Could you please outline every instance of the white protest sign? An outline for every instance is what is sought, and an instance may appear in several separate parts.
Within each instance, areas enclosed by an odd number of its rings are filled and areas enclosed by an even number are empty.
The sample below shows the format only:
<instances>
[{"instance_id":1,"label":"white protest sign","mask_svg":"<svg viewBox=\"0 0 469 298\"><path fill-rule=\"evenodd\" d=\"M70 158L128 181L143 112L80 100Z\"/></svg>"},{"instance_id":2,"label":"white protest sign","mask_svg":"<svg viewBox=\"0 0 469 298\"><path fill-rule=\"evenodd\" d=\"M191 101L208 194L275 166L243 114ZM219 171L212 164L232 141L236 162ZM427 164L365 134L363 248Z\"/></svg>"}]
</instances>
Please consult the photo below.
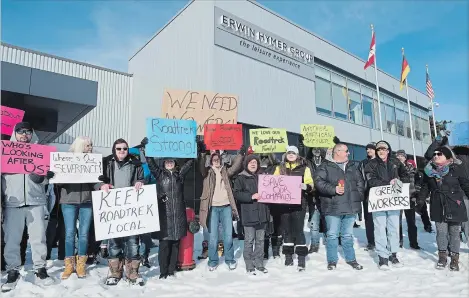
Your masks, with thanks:
<instances>
[{"instance_id":1,"label":"white protest sign","mask_svg":"<svg viewBox=\"0 0 469 298\"><path fill-rule=\"evenodd\" d=\"M61 152L50 152L50 171L54 171L55 175L50 181L50 183L95 183L99 182L98 177L103 174L102 159L102 155L100 154L83 153Z\"/></svg>"},{"instance_id":2,"label":"white protest sign","mask_svg":"<svg viewBox=\"0 0 469 298\"><path fill-rule=\"evenodd\" d=\"M369 212L386 211L397 210L410 209L409 183L403 183L401 190L394 189L392 185L388 185L384 186L374 187L370 189L368 203L368 208Z\"/></svg>"},{"instance_id":3,"label":"white protest sign","mask_svg":"<svg viewBox=\"0 0 469 298\"><path fill-rule=\"evenodd\" d=\"M133 187L111 189L109 193L102 191L93 191L92 195L93 212L96 240L102 240L130 236L143 234L158 231L160 230L156 185L146 185L138 191Z\"/></svg>"}]
</instances>

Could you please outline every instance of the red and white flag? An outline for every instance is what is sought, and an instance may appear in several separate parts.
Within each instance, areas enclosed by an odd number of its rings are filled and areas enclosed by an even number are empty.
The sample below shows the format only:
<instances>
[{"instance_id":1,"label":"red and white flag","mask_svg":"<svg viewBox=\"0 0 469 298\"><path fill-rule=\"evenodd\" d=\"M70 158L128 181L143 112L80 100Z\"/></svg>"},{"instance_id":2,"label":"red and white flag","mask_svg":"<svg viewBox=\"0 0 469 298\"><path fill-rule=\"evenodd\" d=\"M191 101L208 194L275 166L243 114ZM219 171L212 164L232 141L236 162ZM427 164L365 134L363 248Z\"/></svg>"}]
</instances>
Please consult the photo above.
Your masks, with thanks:
<instances>
[{"instance_id":1,"label":"red and white flag","mask_svg":"<svg viewBox=\"0 0 469 298\"><path fill-rule=\"evenodd\" d=\"M371 41L369 54L368 59L364 67L365 71L370 65L373 65L375 61L375 48L376 50L375 41L375 35L374 30L372 34L372 39Z\"/></svg>"}]
</instances>

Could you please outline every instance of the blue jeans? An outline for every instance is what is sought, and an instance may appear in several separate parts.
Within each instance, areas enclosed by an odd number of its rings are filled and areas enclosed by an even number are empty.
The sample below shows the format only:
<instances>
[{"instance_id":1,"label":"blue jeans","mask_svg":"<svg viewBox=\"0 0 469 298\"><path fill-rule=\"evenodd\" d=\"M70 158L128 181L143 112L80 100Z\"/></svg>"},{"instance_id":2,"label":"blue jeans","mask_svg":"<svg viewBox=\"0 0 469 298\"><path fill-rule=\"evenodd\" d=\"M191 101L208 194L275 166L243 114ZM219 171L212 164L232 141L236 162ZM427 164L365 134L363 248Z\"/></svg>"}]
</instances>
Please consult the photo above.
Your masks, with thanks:
<instances>
[{"instance_id":1,"label":"blue jeans","mask_svg":"<svg viewBox=\"0 0 469 298\"><path fill-rule=\"evenodd\" d=\"M375 239L376 251L379 256L383 258L387 258L393 253L397 253L399 246L399 232L400 214L400 210L394 210L392 211L385 211L373 212L374 234Z\"/></svg>"},{"instance_id":2,"label":"blue jeans","mask_svg":"<svg viewBox=\"0 0 469 298\"><path fill-rule=\"evenodd\" d=\"M320 226L320 218L321 218L319 210L316 208L315 207L310 224L311 240L311 245L318 246L319 246L320 238L319 228Z\"/></svg>"},{"instance_id":3,"label":"blue jeans","mask_svg":"<svg viewBox=\"0 0 469 298\"><path fill-rule=\"evenodd\" d=\"M328 263L338 263L338 239L339 233L341 238L341 245L343 249L344 255L346 262L356 261L355 253L353 245L354 238L353 237L353 226L355 222L356 215L350 215L334 216L326 215L325 218L327 226L327 236L326 249L327 259Z\"/></svg>"},{"instance_id":4,"label":"blue jeans","mask_svg":"<svg viewBox=\"0 0 469 298\"><path fill-rule=\"evenodd\" d=\"M78 246L77 248L78 256L83 256L87 255L88 243L88 238L89 232L92 216L92 203L87 203L83 204L61 204L62 211L64 220L65 232L65 257L71 257L75 255L75 241L77 218L79 222L78 241Z\"/></svg>"},{"instance_id":5,"label":"blue jeans","mask_svg":"<svg viewBox=\"0 0 469 298\"><path fill-rule=\"evenodd\" d=\"M109 239L108 249L109 255L108 259L114 259L118 258L120 259L124 258L128 260L140 260L139 251L139 235L135 235L131 236L123 237L119 238Z\"/></svg>"},{"instance_id":6,"label":"blue jeans","mask_svg":"<svg viewBox=\"0 0 469 298\"><path fill-rule=\"evenodd\" d=\"M218 233L217 233L220 221L222 226L223 232L224 251L225 263L230 264L236 263L234 256L234 251L232 235L232 210L230 205L226 206L218 207L212 206L210 212L210 237L209 241L208 254L209 260L208 264L210 267L214 267L218 265L219 260L218 251Z\"/></svg>"},{"instance_id":7,"label":"blue jeans","mask_svg":"<svg viewBox=\"0 0 469 298\"><path fill-rule=\"evenodd\" d=\"M151 237L151 233L147 233L145 234L141 234L140 237L140 255L146 258L148 258L150 253L150 251L153 246L153 242Z\"/></svg>"}]
</instances>

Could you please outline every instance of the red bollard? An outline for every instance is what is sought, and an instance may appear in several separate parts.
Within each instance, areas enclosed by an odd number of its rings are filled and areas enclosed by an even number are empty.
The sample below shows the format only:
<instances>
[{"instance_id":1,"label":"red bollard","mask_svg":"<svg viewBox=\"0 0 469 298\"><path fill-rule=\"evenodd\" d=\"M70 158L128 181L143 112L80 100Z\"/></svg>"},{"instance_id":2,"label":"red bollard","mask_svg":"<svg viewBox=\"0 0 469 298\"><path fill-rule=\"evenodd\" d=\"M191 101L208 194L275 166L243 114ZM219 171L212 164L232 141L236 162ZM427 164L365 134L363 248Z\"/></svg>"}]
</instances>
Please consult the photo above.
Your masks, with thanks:
<instances>
[{"instance_id":1,"label":"red bollard","mask_svg":"<svg viewBox=\"0 0 469 298\"><path fill-rule=\"evenodd\" d=\"M179 271L191 270L195 268L196 264L193 259L194 241L194 234L198 232L200 228L199 223L195 219L195 211L191 208L186 208L186 216L188 224L188 230L186 236L180 240L180 246L178 258L177 269Z\"/></svg>"}]
</instances>

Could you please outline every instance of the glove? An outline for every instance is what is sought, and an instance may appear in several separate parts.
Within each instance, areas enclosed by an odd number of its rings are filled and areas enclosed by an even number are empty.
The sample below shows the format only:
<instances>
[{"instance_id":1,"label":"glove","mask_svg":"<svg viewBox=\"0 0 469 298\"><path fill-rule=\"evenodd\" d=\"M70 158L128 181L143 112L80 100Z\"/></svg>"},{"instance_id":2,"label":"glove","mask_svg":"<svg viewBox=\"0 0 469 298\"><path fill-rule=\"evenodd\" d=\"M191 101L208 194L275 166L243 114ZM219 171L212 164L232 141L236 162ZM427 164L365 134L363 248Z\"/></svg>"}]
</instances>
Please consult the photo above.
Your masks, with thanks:
<instances>
[{"instance_id":1,"label":"glove","mask_svg":"<svg viewBox=\"0 0 469 298\"><path fill-rule=\"evenodd\" d=\"M238 150L238 154L243 155L245 155L246 151L246 146L242 145L240 149Z\"/></svg>"},{"instance_id":2,"label":"glove","mask_svg":"<svg viewBox=\"0 0 469 298\"><path fill-rule=\"evenodd\" d=\"M55 173L51 171L47 171L46 177L48 178L46 179L52 179L55 175Z\"/></svg>"},{"instance_id":3,"label":"glove","mask_svg":"<svg viewBox=\"0 0 469 298\"><path fill-rule=\"evenodd\" d=\"M142 145L144 146L148 144L148 138L146 137L144 137L141 142L141 146Z\"/></svg>"},{"instance_id":4,"label":"glove","mask_svg":"<svg viewBox=\"0 0 469 298\"><path fill-rule=\"evenodd\" d=\"M104 175L100 175L98 178L98 180L104 183L108 184L110 183L110 179L109 179Z\"/></svg>"}]
</instances>

